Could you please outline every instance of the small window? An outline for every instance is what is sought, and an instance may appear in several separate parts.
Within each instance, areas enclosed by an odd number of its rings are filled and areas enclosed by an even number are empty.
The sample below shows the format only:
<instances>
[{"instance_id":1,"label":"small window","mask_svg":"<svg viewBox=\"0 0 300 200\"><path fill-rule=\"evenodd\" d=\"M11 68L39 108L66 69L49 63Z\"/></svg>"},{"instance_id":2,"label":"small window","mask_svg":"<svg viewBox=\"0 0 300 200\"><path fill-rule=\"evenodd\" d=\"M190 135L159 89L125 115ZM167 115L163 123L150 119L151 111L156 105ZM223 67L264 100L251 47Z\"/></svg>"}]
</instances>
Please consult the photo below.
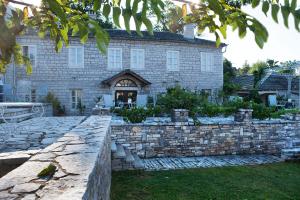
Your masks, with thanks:
<instances>
[{"instance_id":1,"label":"small window","mask_svg":"<svg viewBox=\"0 0 300 200\"><path fill-rule=\"evenodd\" d=\"M134 69L143 69L144 67L144 49L131 49L131 68Z\"/></svg>"},{"instance_id":2,"label":"small window","mask_svg":"<svg viewBox=\"0 0 300 200\"><path fill-rule=\"evenodd\" d=\"M108 69L122 69L122 49L120 48L109 48L108 51Z\"/></svg>"},{"instance_id":3,"label":"small window","mask_svg":"<svg viewBox=\"0 0 300 200\"><path fill-rule=\"evenodd\" d=\"M201 52L201 71L204 72L213 72L214 70L214 54L212 53L205 52Z\"/></svg>"},{"instance_id":4,"label":"small window","mask_svg":"<svg viewBox=\"0 0 300 200\"><path fill-rule=\"evenodd\" d=\"M31 92L31 102L36 102L36 89L32 89Z\"/></svg>"},{"instance_id":5,"label":"small window","mask_svg":"<svg viewBox=\"0 0 300 200\"><path fill-rule=\"evenodd\" d=\"M3 85L0 85L0 102L3 102L4 100L4 92Z\"/></svg>"},{"instance_id":6,"label":"small window","mask_svg":"<svg viewBox=\"0 0 300 200\"><path fill-rule=\"evenodd\" d=\"M167 51L167 61L166 59L167 66L167 70L170 71L179 71L179 51Z\"/></svg>"},{"instance_id":7,"label":"small window","mask_svg":"<svg viewBox=\"0 0 300 200\"><path fill-rule=\"evenodd\" d=\"M78 89L75 89L71 91L71 98L72 100L71 105L72 103L71 108L73 109L77 109L80 101L81 103L82 101L82 91Z\"/></svg>"},{"instance_id":8,"label":"small window","mask_svg":"<svg viewBox=\"0 0 300 200\"><path fill-rule=\"evenodd\" d=\"M136 83L129 79L122 79L124 80L119 80L121 81L117 82L115 86L118 87L137 87Z\"/></svg>"},{"instance_id":9,"label":"small window","mask_svg":"<svg viewBox=\"0 0 300 200\"><path fill-rule=\"evenodd\" d=\"M36 50L36 46L31 45L27 46L29 45L26 45L22 46L22 52L23 56L25 56L29 58L32 65L34 68L36 65L36 59L37 55L36 57L37 52Z\"/></svg>"},{"instance_id":10,"label":"small window","mask_svg":"<svg viewBox=\"0 0 300 200\"><path fill-rule=\"evenodd\" d=\"M73 46L72 48L72 46L68 48L69 52L69 67L72 68L84 68L84 47L78 46L80 47L75 47Z\"/></svg>"}]
</instances>

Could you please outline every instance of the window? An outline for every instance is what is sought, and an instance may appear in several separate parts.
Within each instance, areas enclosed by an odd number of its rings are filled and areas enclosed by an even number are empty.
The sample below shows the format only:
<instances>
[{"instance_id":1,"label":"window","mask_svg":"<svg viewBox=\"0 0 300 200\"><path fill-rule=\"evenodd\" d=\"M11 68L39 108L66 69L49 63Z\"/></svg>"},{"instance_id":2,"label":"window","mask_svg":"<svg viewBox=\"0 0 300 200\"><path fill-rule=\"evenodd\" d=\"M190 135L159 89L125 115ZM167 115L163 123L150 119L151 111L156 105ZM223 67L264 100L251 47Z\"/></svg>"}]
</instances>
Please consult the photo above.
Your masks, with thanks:
<instances>
[{"instance_id":1,"label":"window","mask_svg":"<svg viewBox=\"0 0 300 200\"><path fill-rule=\"evenodd\" d=\"M118 87L137 87L136 83L129 79L122 79L124 80L119 80L121 81L117 82L115 86Z\"/></svg>"},{"instance_id":2,"label":"window","mask_svg":"<svg viewBox=\"0 0 300 200\"><path fill-rule=\"evenodd\" d=\"M82 47L73 47L75 46L67 48L69 49L69 67L72 68L83 68L84 66L84 48Z\"/></svg>"},{"instance_id":3,"label":"window","mask_svg":"<svg viewBox=\"0 0 300 200\"><path fill-rule=\"evenodd\" d=\"M36 89L31 89L31 102L36 102Z\"/></svg>"},{"instance_id":4,"label":"window","mask_svg":"<svg viewBox=\"0 0 300 200\"><path fill-rule=\"evenodd\" d=\"M30 45L31 46L25 45L23 47L22 45L22 50L23 56L25 56L29 58L31 63L33 67L36 65L36 59L37 55L36 57L37 52L36 50L36 46Z\"/></svg>"},{"instance_id":5,"label":"window","mask_svg":"<svg viewBox=\"0 0 300 200\"><path fill-rule=\"evenodd\" d=\"M118 48L109 48L108 51L108 69L121 69L122 67L122 49Z\"/></svg>"},{"instance_id":6,"label":"window","mask_svg":"<svg viewBox=\"0 0 300 200\"><path fill-rule=\"evenodd\" d=\"M71 107L73 109L77 109L79 104L80 101L81 103L82 99L82 91L77 89L73 90L71 92L72 103L71 101L72 104Z\"/></svg>"},{"instance_id":7,"label":"window","mask_svg":"<svg viewBox=\"0 0 300 200\"><path fill-rule=\"evenodd\" d=\"M179 51L167 51L167 61L166 59L167 66L167 70L170 71L179 71Z\"/></svg>"},{"instance_id":8,"label":"window","mask_svg":"<svg viewBox=\"0 0 300 200\"><path fill-rule=\"evenodd\" d=\"M212 53L205 52L201 52L201 71L204 72L213 72L214 70L214 54Z\"/></svg>"},{"instance_id":9,"label":"window","mask_svg":"<svg viewBox=\"0 0 300 200\"><path fill-rule=\"evenodd\" d=\"M3 102L4 100L4 91L3 86L4 85L0 84L0 102Z\"/></svg>"},{"instance_id":10,"label":"window","mask_svg":"<svg viewBox=\"0 0 300 200\"><path fill-rule=\"evenodd\" d=\"M144 49L131 49L131 68L136 69L143 69L144 67Z\"/></svg>"}]
</instances>

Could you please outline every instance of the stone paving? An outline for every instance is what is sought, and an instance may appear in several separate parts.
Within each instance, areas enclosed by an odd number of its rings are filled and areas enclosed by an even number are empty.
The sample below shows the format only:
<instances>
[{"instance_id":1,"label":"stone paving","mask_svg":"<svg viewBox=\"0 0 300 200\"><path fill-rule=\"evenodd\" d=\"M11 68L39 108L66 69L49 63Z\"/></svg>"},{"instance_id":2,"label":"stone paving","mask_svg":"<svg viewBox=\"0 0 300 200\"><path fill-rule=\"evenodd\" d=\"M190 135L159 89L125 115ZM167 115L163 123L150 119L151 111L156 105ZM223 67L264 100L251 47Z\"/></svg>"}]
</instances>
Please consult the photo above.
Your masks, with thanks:
<instances>
[{"instance_id":1,"label":"stone paving","mask_svg":"<svg viewBox=\"0 0 300 200\"><path fill-rule=\"evenodd\" d=\"M53 143L60 137L67 132L84 120L85 117L79 116L74 116L70 117L41 117L35 118L28 120L15 124L0 124L0 153L5 152L42 149L49 145Z\"/></svg>"},{"instance_id":2,"label":"stone paving","mask_svg":"<svg viewBox=\"0 0 300 200\"><path fill-rule=\"evenodd\" d=\"M208 156L199 157L165 158L160 158L144 159L143 161L145 170L149 171L166 170L196 168L222 167L229 166L253 165L281 162L284 160L278 156L266 155L229 155L227 156Z\"/></svg>"},{"instance_id":3,"label":"stone paving","mask_svg":"<svg viewBox=\"0 0 300 200\"><path fill-rule=\"evenodd\" d=\"M0 180L0 200L5 199L27 199L25 200L38 199L46 200L55 199L65 200L94 199L99 199L108 200L111 176L111 169L110 138L109 129L110 117L91 116L83 122L59 138L57 142L41 150L34 153L29 160L14 170L3 176ZM53 176L38 177L39 172L46 168L50 163L56 166L56 170Z\"/></svg>"}]
</instances>

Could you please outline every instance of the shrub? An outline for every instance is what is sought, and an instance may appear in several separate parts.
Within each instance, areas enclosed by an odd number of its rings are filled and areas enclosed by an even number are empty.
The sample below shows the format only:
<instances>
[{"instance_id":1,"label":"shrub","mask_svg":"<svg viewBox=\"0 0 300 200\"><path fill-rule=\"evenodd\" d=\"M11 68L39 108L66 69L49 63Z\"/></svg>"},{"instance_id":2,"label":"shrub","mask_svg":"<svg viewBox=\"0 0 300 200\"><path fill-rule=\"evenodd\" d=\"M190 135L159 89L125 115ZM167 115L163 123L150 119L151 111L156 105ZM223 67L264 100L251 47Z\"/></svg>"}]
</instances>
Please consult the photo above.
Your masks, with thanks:
<instances>
[{"instance_id":1,"label":"shrub","mask_svg":"<svg viewBox=\"0 0 300 200\"><path fill-rule=\"evenodd\" d=\"M57 97L55 97L55 95L53 93L49 92L46 97L45 96L44 102L49 103L51 103L53 107L53 114L54 116L63 115L65 114L65 107L63 106L61 106L61 104Z\"/></svg>"},{"instance_id":2,"label":"shrub","mask_svg":"<svg viewBox=\"0 0 300 200\"><path fill-rule=\"evenodd\" d=\"M159 95L157 99L157 105L161 107L162 111L166 113L170 113L172 109L187 109L191 111L196 109L197 108L202 104L208 102L207 100L207 96L205 95L197 94L196 92L192 92L184 89L179 86L175 86L177 87L167 89L167 93Z\"/></svg>"},{"instance_id":3,"label":"shrub","mask_svg":"<svg viewBox=\"0 0 300 200\"><path fill-rule=\"evenodd\" d=\"M251 108L253 109L253 118L259 119L261 120L269 118L271 118L271 114L275 112L275 108L273 107L267 107L263 104L259 104L253 103L252 104Z\"/></svg>"},{"instance_id":4,"label":"shrub","mask_svg":"<svg viewBox=\"0 0 300 200\"><path fill-rule=\"evenodd\" d=\"M119 115L123 116L124 120L128 122L135 123L139 123L143 122L146 118L148 115L149 117L149 111L147 109L140 107L136 107L129 109L123 108L125 109L121 109L117 112L119 112Z\"/></svg>"}]
</instances>

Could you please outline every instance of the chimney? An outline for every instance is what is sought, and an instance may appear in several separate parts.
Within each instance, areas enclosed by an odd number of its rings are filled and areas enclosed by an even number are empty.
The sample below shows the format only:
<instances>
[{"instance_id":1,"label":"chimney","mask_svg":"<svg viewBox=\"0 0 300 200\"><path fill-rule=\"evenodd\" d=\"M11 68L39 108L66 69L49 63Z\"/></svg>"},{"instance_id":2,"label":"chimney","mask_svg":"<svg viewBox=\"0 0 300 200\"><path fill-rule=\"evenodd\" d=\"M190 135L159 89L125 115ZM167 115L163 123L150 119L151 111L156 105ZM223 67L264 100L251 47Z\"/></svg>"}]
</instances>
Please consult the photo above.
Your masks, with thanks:
<instances>
[{"instance_id":1,"label":"chimney","mask_svg":"<svg viewBox=\"0 0 300 200\"><path fill-rule=\"evenodd\" d=\"M196 24L192 23L188 24L185 24L183 28L183 34L184 38L189 39L194 39L195 37L195 30Z\"/></svg>"}]
</instances>

